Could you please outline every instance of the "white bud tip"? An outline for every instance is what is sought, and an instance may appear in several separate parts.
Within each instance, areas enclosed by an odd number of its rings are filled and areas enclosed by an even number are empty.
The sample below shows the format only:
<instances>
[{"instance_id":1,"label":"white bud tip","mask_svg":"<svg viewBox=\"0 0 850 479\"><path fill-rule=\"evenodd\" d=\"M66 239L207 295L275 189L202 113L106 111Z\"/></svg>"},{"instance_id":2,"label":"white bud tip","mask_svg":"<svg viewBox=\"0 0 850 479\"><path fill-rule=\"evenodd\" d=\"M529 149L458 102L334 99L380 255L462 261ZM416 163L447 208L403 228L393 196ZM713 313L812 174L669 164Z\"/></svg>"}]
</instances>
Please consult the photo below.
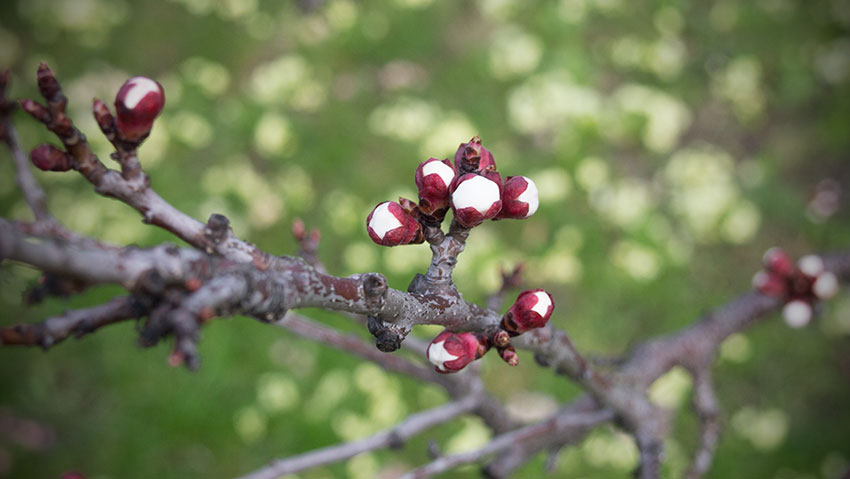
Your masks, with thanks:
<instances>
[{"instance_id":1,"label":"white bud tip","mask_svg":"<svg viewBox=\"0 0 850 479\"><path fill-rule=\"evenodd\" d=\"M372 217L369 223L369 226L380 239L383 239L388 232L402 226L401 222L389 209L390 202L384 202L377 206L373 212Z\"/></svg>"},{"instance_id":2,"label":"white bud tip","mask_svg":"<svg viewBox=\"0 0 850 479\"><path fill-rule=\"evenodd\" d=\"M763 287L768 281L768 274L763 271L759 271L754 275L752 279L752 283L753 287L759 289Z\"/></svg>"},{"instance_id":3,"label":"white bud tip","mask_svg":"<svg viewBox=\"0 0 850 479\"><path fill-rule=\"evenodd\" d=\"M456 209L460 209L471 207L480 213L485 214L496 202L500 200L499 186L493 181L481 176L476 176L460 183L452 195L452 203Z\"/></svg>"},{"instance_id":4,"label":"white bud tip","mask_svg":"<svg viewBox=\"0 0 850 479\"><path fill-rule=\"evenodd\" d=\"M538 190L534 182L530 179L526 177L523 177L527 184L527 188L523 193L519 195L517 199L528 204L528 211L525 218L532 216L537 210L539 206Z\"/></svg>"},{"instance_id":5,"label":"white bud tip","mask_svg":"<svg viewBox=\"0 0 850 479\"><path fill-rule=\"evenodd\" d=\"M442 371L446 371L445 362L452 361L458 358L460 356L454 356L445 349L445 340L431 344L428 350L428 358L430 362Z\"/></svg>"},{"instance_id":6,"label":"white bud tip","mask_svg":"<svg viewBox=\"0 0 850 479\"><path fill-rule=\"evenodd\" d=\"M435 161L430 161L423 166L422 173L423 177L434 174L438 175L446 186L450 184L456 174L452 168L441 161L437 160Z\"/></svg>"},{"instance_id":7,"label":"white bud tip","mask_svg":"<svg viewBox=\"0 0 850 479\"><path fill-rule=\"evenodd\" d=\"M775 256L781 253L781 248L777 247L771 247L764 253L763 258L763 262L766 264L770 262Z\"/></svg>"},{"instance_id":8,"label":"white bud tip","mask_svg":"<svg viewBox=\"0 0 850 479\"><path fill-rule=\"evenodd\" d=\"M811 277L817 277L824 269L824 265L822 260L819 256L813 255L806 255L799 259L798 264L799 269L805 274Z\"/></svg>"},{"instance_id":9,"label":"white bud tip","mask_svg":"<svg viewBox=\"0 0 850 479\"><path fill-rule=\"evenodd\" d=\"M812 286L812 291L819 299L824 300L830 299L837 294L839 287L838 277L831 272L825 272L820 274Z\"/></svg>"},{"instance_id":10,"label":"white bud tip","mask_svg":"<svg viewBox=\"0 0 850 479\"><path fill-rule=\"evenodd\" d=\"M160 87L155 81L145 77L138 76L132 78L129 80L130 88L128 89L123 102L126 108L130 109L134 109L143 98L150 93L154 92L158 94L160 93Z\"/></svg>"},{"instance_id":11,"label":"white bud tip","mask_svg":"<svg viewBox=\"0 0 850 479\"><path fill-rule=\"evenodd\" d=\"M806 326L811 321L813 314L811 306L804 301L799 300L795 300L786 304L782 312L783 317L786 323L789 327L797 329Z\"/></svg>"},{"instance_id":12,"label":"white bud tip","mask_svg":"<svg viewBox=\"0 0 850 479\"><path fill-rule=\"evenodd\" d=\"M537 299L536 304L530 309L537 313L542 317L545 317L549 307L552 305L551 299L547 293L542 291L539 291L534 293Z\"/></svg>"}]
</instances>

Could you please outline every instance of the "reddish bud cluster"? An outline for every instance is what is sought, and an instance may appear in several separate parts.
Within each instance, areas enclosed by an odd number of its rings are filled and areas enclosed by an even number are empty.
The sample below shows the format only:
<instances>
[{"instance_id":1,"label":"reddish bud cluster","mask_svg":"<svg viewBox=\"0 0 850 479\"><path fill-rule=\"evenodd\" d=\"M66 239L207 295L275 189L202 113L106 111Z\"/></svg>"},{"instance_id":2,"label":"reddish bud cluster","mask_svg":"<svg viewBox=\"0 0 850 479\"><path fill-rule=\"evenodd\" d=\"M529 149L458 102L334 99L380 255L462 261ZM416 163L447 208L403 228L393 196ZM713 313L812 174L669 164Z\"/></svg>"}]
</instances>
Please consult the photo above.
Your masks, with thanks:
<instances>
[{"instance_id":1,"label":"reddish bud cluster","mask_svg":"<svg viewBox=\"0 0 850 479\"><path fill-rule=\"evenodd\" d=\"M518 335L531 329L540 328L546 325L552 314L554 309L554 302L551 295L543 289L533 289L524 291L518 295L517 299L502 318L501 327L513 335Z\"/></svg>"},{"instance_id":2,"label":"reddish bud cluster","mask_svg":"<svg viewBox=\"0 0 850 479\"><path fill-rule=\"evenodd\" d=\"M30 152L30 159L34 166L44 171L67 171L73 168L74 161L72 156L60 149L48 144L41 144Z\"/></svg>"},{"instance_id":3,"label":"reddish bud cluster","mask_svg":"<svg viewBox=\"0 0 850 479\"><path fill-rule=\"evenodd\" d=\"M818 301L832 298L837 292L839 284L835 274L826 270L822 259L814 255L802 256L795 265L792 259L781 248L772 248L765 253L763 261L765 268L753 277L753 287L761 293L783 299L785 303L782 316L790 327L799 328L809 324L814 314L814 304Z\"/></svg>"},{"instance_id":4,"label":"reddish bud cluster","mask_svg":"<svg viewBox=\"0 0 850 479\"><path fill-rule=\"evenodd\" d=\"M143 140L149 133L155 119L164 107L165 101L165 95L162 86L157 82L147 77L137 76L126 81L119 90L115 99L115 104L118 130L124 140L136 142Z\"/></svg>"},{"instance_id":5,"label":"reddish bud cluster","mask_svg":"<svg viewBox=\"0 0 850 479\"><path fill-rule=\"evenodd\" d=\"M491 152L482 146L480 138L476 137L460 145L454 157L454 162L432 158L418 165L414 176L419 198L418 204L403 199L401 206L404 211L423 225L440 224L450 206L458 223L467 228L474 227L489 219L522 219L530 217L537 209L539 204L537 188L529 178L521 176L509 177L504 184L501 176L496 170L496 165ZM396 237L414 238L413 227L408 225L404 234L399 232L389 241L384 239L384 235L376 234L378 230L370 226L372 219L366 219L372 240L381 245L391 246L416 242L403 240ZM403 225L408 224L401 218L395 218ZM374 216L381 202L369 216ZM396 224L391 219L389 223Z\"/></svg>"}]
</instances>

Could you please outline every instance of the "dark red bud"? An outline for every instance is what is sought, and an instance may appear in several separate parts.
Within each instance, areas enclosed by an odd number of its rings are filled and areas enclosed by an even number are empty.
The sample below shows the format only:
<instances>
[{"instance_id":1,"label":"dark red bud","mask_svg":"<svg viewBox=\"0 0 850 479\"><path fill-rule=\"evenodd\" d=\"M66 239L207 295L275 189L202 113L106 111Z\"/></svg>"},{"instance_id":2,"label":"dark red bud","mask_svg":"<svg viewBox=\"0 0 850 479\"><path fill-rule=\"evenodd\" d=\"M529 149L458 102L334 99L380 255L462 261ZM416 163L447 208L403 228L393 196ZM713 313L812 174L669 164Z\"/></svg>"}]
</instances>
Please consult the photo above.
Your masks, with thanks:
<instances>
[{"instance_id":1,"label":"dark red bud","mask_svg":"<svg viewBox=\"0 0 850 479\"><path fill-rule=\"evenodd\" d=\"M433 214L448 207L450 196L450 187L455 176L455 171L448 160L439 160L435 158L431 158L425 162L419 164L416 170L414 179L418 189L420 204L420 208L427 214Z\"/></svg>"},{"instance_id":2,"label":"dark red bud","mask_svg":"<svg viewBox=\"0 0 850 479\"><path fill-rule=\"evenodd\" d=\"M49 101L61 100L61 88L53 72L45 62L41 62L37 71L37 83L42 96Z\"/></svg>"},{"instance_id":3,"label":"dark red bud","mask_svg":"<svg viewBox=\"0 0 850 479\"><path fill-rule=\"evenodd\" d=\"M455 333L447 331L443 331L433 340L426 351L426 355L431 363L435 366L436 371L442 373L452 373L460 370L473 361L481 357L487 350L487 346L481 342L481 338L473 333Z\"/></svg>"},{"instance_id":4,"label":"dark red bud","mask_svg":"<svg viewBox=\"0 0 850 479\"><path fill-rule=\"evenodd\" d=\"M501 327L511 333L520 334L534 328L539 328L545 326L551 316L554 309L554 302L550 294L542 289L535 289L523 291L502 319Z\"/></svg>"},{"instance_id":5,"label":"dark red bud","mask_svg":"<svg viewBox=\"0 0 850 479\"><path fill-rule=\"evenodd\" d=\"M456 220L465 227L469 228L479 225L485 220L494 218L502 208L501 193L501 184L492 178L472 173L468 173L455 178L451 187L451 206ZM490 172L488 176L499 175L494 172Z\"/></svg>"},{"instance_id":6,"label":"dark red bud","mask_svg":"<svg viewBox=\"0 0 850 479\"><path fill-rule=\"evenodd\" d=\"M479 137L475 136L467 143L461 143L454 157L455 170L460 174L474 172L494 171L496 167L492 154L487 149L483 147Z\"/></svg>"},{"instance_id":7,"label":"dark red bud","mask_svg":"<svg viewBox=\"0 0 850 479\"><path fill-rule=\"evenodd\" d=\"M783 277L776 273L771 271L759 271L753 278L752 283L754 288L763 294L776 297L783 297L789 294L789 290L787 278Z\"/></svg>"},{"instance_id":8,"label":"dark red bud","mask_svg":"<svg viewBox=\"0 0 850 479\"><path fill-rule=\"evenodd\" d=\"M51 120L51 116L46 107L35 101L30 99L20 99L19 103L22 109L39 121L43 123L49 123Z\"/></svg>"},{"instance_id":9,"label":"dark red bud","mask_svg":"<svg viewBox=\"0 0 850 479\"><path fill-rule=\"evenodd\" d=\"M72 156L61 150L49 144L42 144L31 151L30 158L34 166L44 171L67 171L73 168L74 161Z\"/></svg>"},{"instance_id":10,"label":"dark red bud","mask_svg":"<svg viewBox=\"0 0 850 479\"><path fill-rule=\"evenodd\" d=\"M137 76L126 81L119 90L116 96L115 103L118 130L126 141L141 141L148 135L155 119L164 107L165 101L164 90L159 83L147 77Z\"/></svg>"},{"instance_id":11,"label":"dark red bud","mask_svg":"<svg viewBox=\"0 0 850 479\"><path fill-rule=\"evenodd\" d=\"M521 176L513 176L507 178L502 191L502 199L503 205L498 217L503 218L523 219L529 217L535 213L539 205L538 192L537 187L531 179Z\"/></svg>"},{"instance_id":12,"label":"dark red bud","mask_svg":"<svg viewBox=\"0 0 850 479\"><path fill-rule=\"evenodd\" d=\"M366 219L368 234L375 243L385 246L395 246L404 244L421 243L424 239L420 224L414 217L404 211L403 207L397 202L382 202L376 206Z\"/></svg>"},{"instance_id":13,"label":"dark red bud","mask_svg":"<svg viewBox=\"0 0 850 479\"><path fill-rule=\"evenodd\" d=\"M93 101L93 115L98 125L103 133L108 136L114 133L115 126L115 122L114 118L106 105L102 100L95 98Z\"/></svg>"},{"instance_id":14,"label":"dark red bud","mask_svg":"<svg viewBox=\"0 0 850 479\"><path fill-rule=\"evenodd\" d=\"M508 347L499 348L498 351L500 356L505 362L511 366L516 366L519 360L514 347L512 346L506 346Z\"/></svg>"},{"instance_id":15,"label":"dark red bud","mask_svg":"<svg viewBox=\"0 0 850 479\"><path fill-rule=\"evenodd\" d=\"M763 263L768 270L784 277L790 276L794 273L795 267L791 258L781 249L781 248L775 247L766 251L763 258Z\"/></svg>"},{"instance_id":16,"label":"dark red bud","mask_svg":"<svg viewBox=\"0 0 850 479\"><path fill-rule=\"evenodd\" d=\"M505 347L509 344L510 340L510 336L508 332L502 329L498 329L493 335L492 340L493 345L499 348Z\"/></svg>"}]
</instances>

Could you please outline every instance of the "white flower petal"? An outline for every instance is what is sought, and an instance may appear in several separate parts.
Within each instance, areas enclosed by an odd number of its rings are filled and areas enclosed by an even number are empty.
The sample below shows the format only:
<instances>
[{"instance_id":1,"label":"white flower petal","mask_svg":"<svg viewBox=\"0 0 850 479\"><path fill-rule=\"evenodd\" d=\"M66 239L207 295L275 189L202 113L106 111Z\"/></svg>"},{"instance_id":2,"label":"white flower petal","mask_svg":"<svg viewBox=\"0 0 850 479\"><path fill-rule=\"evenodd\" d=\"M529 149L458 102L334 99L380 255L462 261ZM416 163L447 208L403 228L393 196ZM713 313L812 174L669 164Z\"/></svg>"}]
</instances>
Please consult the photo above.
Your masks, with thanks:
<instances>
[{"instance_id":1,"label":"white flower petal","mask_svg":"<svg viewBox=\"0 0 850 479\"><path fill-rule=\"evenodd\" d=\"M799 300L795 300L786 304L782 312L783 317L788 326L796 329L804 327L811 321L813 313L811 306L804 301Z\"/></svg>"},{"instance_id":2,"label":"white flower petal","mask_svg":"<svg viewBox=\"0 0 850 479\"><path fill-rule=\"evenodd\" d=\"M446 186L450 184L455 175L454 171L452 168L441 161L432 161L427 163L423 167L422 172L423 178L432 174L437 174L443 181Z\"/></svg>"},{"instance_id":3,"label":"white flower petal","mask_svg":"<svg viewBox=\"0 0 850 479\"><path fill-rule=\"evenodd\" d=\"M402 226L401 221L389 211L390 202L384 202L376 207L369 223L369 226L381 240L383 239L388 232Z\"/></svg>"},{"instance_id":4,"label":"white flower petal","mask_svg":"<svg viewBox=\"0 0 850 479\"><path fill-rule=\"evenodd\" d=\"M481 176L475 176L461 183L452 195L452 203L456 209L460 209L471 207L480 213L485 214L495 202L500 201L499 187L495 182Z\"/></svg>"},{"instance_id":5,"label":"white flower petal","mask_svg":"<svg viewBox=\"0 0 850 479\"><path fill-rule=\"evenodd\" d=\"M553 304L547 292L539 291L534 293L537 298L537 303L530 309L537 313L542 317L545 317L549 307Z\"/></svg>"},{"instance_id":6,"label":"white flower petal","mask_svg":"<svg viewBox=\"0 0 850 479\"><path fill-rule=\"evenodd\" d=\"M528 211L525 218L532 216L537 210L539 205L538 190L534 182L529 178L523 177L527 184L525 191L518 196L517 199L528 204Z\"/></svg>"},{"instance_id":7,"label":"white flower petal","mask_svg":"<svg viewBox=\"0 0 850 479\"><path fill-rule=\"evenodd\" d=\"M428 357L429 361L441 370L446 371L444 364L449 361L453 361L459 357L451 354L445 348L445 340L431 344L428 350Z\"/></svg>"},{"instance_id":8,"label":"white flower petal","mask_svg":"<svg viewBox=\"0 0 850 479\"><path fill-rule=\"evenodd\" d=\"M139 77L134 77L129 80L130 88L128 89L124 99L124 105L129 109L135 108L142 99L148 94L154 92L159 93L160 89L158 84L149 78L138 76Z\"/></svg>"}]
</instances>

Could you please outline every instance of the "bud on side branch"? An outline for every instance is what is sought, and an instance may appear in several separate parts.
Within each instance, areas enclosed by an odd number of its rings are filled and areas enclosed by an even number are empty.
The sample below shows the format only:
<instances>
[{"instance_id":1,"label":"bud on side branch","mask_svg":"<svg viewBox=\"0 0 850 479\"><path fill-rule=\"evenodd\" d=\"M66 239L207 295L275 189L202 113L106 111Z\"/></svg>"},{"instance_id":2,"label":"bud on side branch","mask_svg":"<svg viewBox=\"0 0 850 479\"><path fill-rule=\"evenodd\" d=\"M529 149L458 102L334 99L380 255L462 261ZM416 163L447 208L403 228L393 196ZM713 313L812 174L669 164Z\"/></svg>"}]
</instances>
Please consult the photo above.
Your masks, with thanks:
<instances>
[{"instance_id":1,"label":"bud on side branch","mask_svg":"<svg viewBox=\"0 0 850 479\"><path fill-rule=\"evenodd\" d=\"M73 157L60 149L48 144L42 144L31 151L30 158L34 166L44 171L67 171L73 168L74 162Z\"/></svg>"}]
</instances>

